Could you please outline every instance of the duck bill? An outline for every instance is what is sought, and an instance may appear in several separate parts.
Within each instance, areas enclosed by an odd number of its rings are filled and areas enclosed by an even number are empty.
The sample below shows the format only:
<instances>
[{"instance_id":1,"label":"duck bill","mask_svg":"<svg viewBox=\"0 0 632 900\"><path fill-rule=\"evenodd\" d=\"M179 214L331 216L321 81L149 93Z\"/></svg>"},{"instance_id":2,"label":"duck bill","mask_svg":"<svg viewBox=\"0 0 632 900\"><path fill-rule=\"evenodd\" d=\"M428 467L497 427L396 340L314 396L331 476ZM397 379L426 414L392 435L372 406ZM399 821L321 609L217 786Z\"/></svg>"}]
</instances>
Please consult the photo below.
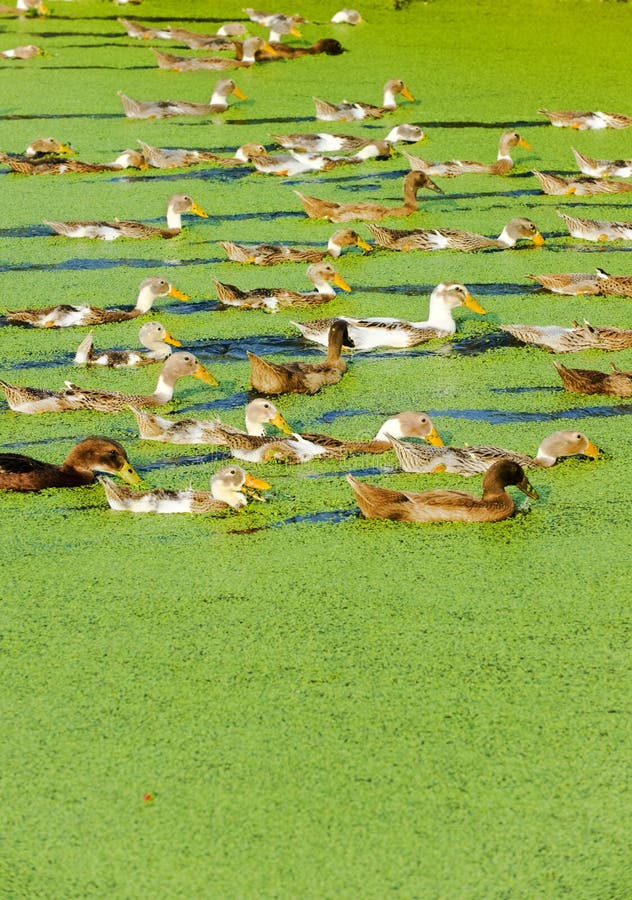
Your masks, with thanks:
<instances>
[{"instance_id":1,"label":"duck bill","mask_svg":"<svg viewBox=\"0 0 632 900\"><path fill-rule=\"evenodd\" d=\"M124 481L131 485L136 485L141 482L141 478L129 463L124 465L114 473Z\"/></svg>"},{"instance_id":2,"label":"duck bill","mask_svg":"<svg viewBox=\"0 0 632 900\"><path fill-rule=\"evenodd\" d=\"M433 427L430 433L426 436L425 441L433 446L444 446L444 443L435 428Z\"/></svg>"},{"instance_id":3,"label":"duck bill","mask_svg":"<svg viewBox=\"0 0 632 900\"><path fill-rule=\"evenodd\" d=\"M401 91L401 95L407 100L413 102L416 100L410 91L405 85Z\"/></svg>"},{"instance_id":4,"label":"duck bill","mask_svg":"<svg viewBox=\"0 0 632 900\"><path fill-rule=\"evenodd\" d=\"M169 332L166 332L163 338L164 342L173 346L179 347L183 346L181 342L173 337Z\"/></svg>"},{"instance_id":5,"label":"duck bill","mask_svg":"<svg viewBox=\"0 0 632 900\"><path fill-rule=\"evenodd\" d=\"M545 242L545 241L542 235L538 232L534 235L534 236L532 240L534 245L538 247L542 246Z\"/></svg>"},{"instance_id":6,"label":"duck bill","mask_svg":"<svg viewBox=\"0 0 632 900\"><path fill-rule=\"evenodd\" d=\"M294 26L290 29L289 33L293 36L297 38L302 38L302 33Z\"/></svg>"},{"instance_id":7,"label":"duck bill","mask_svg":"<svg viewBox=\"0 0 632 900\"><path fill-rule=\"evenodd\" d=\"M533 148L532 147L527 141L522 138L519 139L518 146L520 147L527 150L531 150Z\"/></svg>"},{"instance_id":8,"label":"duck bill","mask_svg":"<svg viewBox=\"0 0 632 900\"><path fill-rule=\"evenodd\" d=\"M522 480L515 486L526 495L534 499L538 499L539 495L535 489L530 483L525 475Z\"/></svg>"},{"instance_id":9,"label":"duck bill","mask_svg":"<svg viewBox=\"0 0 632 900\"><path fill-rule=\"evenodd\" d=\"M219 381L201 364L199 362L194 372L192 373L194 377L212 386L219 386Z\"/></svg>"},{"instance_id":10,"label":"duck bill","mask_svg":"<svg viewBox=\"0 0 632 900\"><path fill-rule=\"evenodd\" d=\"M277 51L270 43L266 41L262 45L262 49L267 53L274 56L278 56L279 55Z\"/></svg>"},{"instance_id":11,"label":"duck bill","mask_svg":"<svg viewBox=\"0 0 632 900\"><path fill-rule=\"evenodd\" d=\"M271 424L282 431L286 434L292 434L293 430L281 414L277 412L277 413L270 421Z\"/></svg>"},{"instance_id":12,"label":"duck bill","mask_svg":"<svg viewBox=\"0 0 632 900\"><path fill-rule=\"evenodd\" d=\"M358 236L356 240L356 245L361 249L367 252L372 251L373 247L367 242L359 236Z\"/></svg>"},{"instance_id":13,"label":"duck bill","mask_svg":"<svg viewBox=\"0 0 632 900\"><path fill-rule=\"evenodd\" d=\"M246 473L244 482L244 486L248 487L255 490L267 490L271 489L271 485L268 483L248 473Z\"/></svg>"},{"instance_id":14,"label":"duck bill","mask_svg":"<svg viewBox=\"0 0 632 900\"><path fill-rule=\"evenodd\" d=\"M582 452L583 455L587 456L592 459L597 459L600 454L600 450L593 442L589 441L586 447Z\"/></svg>"},{"instance_id":15,"label":"duck bill","mask_svg":"<svg viewBox=\"0 0 632 900\"><path fill-rule=\"evenodd\" d=\"M197 203L193 202L189 210L190 213L198 216L204 218L208 218L208 213L200 207Z\"/></svg>"},{"instance_id":16,"label":"duck bill","mask_svg":"<svg viewBox=\"0 0 632 900\"><path fill-rule=\"evenodd\" d=\"M463 303L470 309L475 312L479 314L486 314L486 310L477 302L477 300L468 293Z\"/></svg>"},{"instance_id":17,"label":"duck bill","mask_svg":"<svg viewBox=\"0 0 632 900\"><path fill-rule=\"evenodd\" d=\"M167 295L173 297L182 301L186 301L190 300L190 296L178 290L177 288L170 284L168 289Z\"/></svg>"},{"instance_id":18,"label":"duck bill","mask_svg":"<svg viewBox=\"0 0 632 900\"><path fill-rule=\"evenodd\" d=\"M69 145L61 144L58 149L58 153L64 155L73 155L76 151Z\"/></svg>"},{"instance_id":19,"label":"duck bill","mask_svg":"<svg viewBox=\"0 0 632 900\"><path fill-rule=\"evenodd\" d=\"M240 100L246 100L247 98L245 94L236 86L235 86L233 90L233 93L236 98Z\"/></svg>"},{"instance_id":20,"label":"duck bill","mask_svg":"<svg viewBox=\"0 0 632 900\"><path fill-rule=\"evenodd\" d=\"M428 189L434 192L442 194L444 193L441 187L434 182L428 178L424 186Z\"/></svg>"},{"instance_id":21,"label":"duck bill","mask_svg":"<svg viewBox=\"0 0 632 900\"><path fill-rule=\"evenodd\" d=\"M337 272L333 279L333 283L344 291L351 292L352 288L348 284Z\"/></svg>"},{"instance_id":22,"label":"duck bill","mask_svg":"<svg viewBox=\"0 0 632 900\"><path fill-rule=\"evenodd\" d=\"M37 7L37 12L42 16L48 16L50 13L50 11L46 5L42 2L40 2Z\"/></svg>"}]
</instances>

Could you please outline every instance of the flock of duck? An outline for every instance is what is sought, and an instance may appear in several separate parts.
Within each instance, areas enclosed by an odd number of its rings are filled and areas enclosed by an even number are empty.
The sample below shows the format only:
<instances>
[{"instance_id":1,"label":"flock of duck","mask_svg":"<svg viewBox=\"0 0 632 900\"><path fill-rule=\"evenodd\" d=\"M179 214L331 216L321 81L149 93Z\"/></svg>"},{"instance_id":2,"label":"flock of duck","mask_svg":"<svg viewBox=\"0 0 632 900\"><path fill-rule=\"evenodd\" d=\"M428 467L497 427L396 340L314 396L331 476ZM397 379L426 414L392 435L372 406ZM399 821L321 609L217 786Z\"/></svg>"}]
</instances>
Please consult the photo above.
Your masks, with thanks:
<instances>
[{"instance_id":1,"label":"flock of duck","mask_svg":"<svg viewBox=\"0 0 632 900\"><path fill-rule=\"evenodd\" d=\"M484 474L482 496L452 490L395 491L346 476L364 516L409 521L496 521L512 515L516 506L505 488L512 485L537 498L524 469L553 466L562 457L582 455L596 460L599 448L581 432L564 429L546 437L533 457L496 447L446 447L427 413L403 412L389 418L371 441L343 441L327 435L295 432L270 398L289 393L313 394L340 381L347 370L343 349L406 348L455 333L454 309L463 305L479 315L486 312L463 284L445 281L432 290L427 320L414 322L387 317L358 318L343 316L293 323L305 339L328 348L321 362L276 363L248 351L251 387L260 395L245 407L245 431L215 420L170 420L150 410L171 402L177 382L188 375L214 386L218 381L190 351L171 351L183 345L155 320L142 326L138 337L145 350L95 350L93 330L81 341L74 358L77 366L128 367L162 364L154 392L142 395L82 388L68 381L59 391L0 382L10 408L18 413L35 414L88 409L104 413L132 410L141 440L227 448L236 459L251 463L292 462L394 451L404 472ZM159 148L139 140L140 149L124 150L110 165L72 160L70 147L50 137L34 141L19 155L0 153L0 162L19 175L58 175L102 172L130 168L174 168L199 165L250 166L265 174L284 175L364 164L392 156L396 144L419 142L425 136L417 125L394 126L379 140L323 132L276 135L274 140L286 153L269 154L261 144L243 144L232 157L188 148ZM205 513L241 507L271 486L233 463L213 475L209 491L137 490L112 481L112 474L135 487L140 481L121 444L108 438L93 437L80 441L59 467L18 454L0 454L0 488L24 491L89 484L99 477L111 508L136 512ZM390 251L507 250L523 239L540 246L545 241L534 223L526 218L510 219L497 238L449 228L392 229L375 223L390 217L405 218L416 211L419 190L442 191L432 178L452 178L466 174L505 175L513 168L512 150L530 147L516 130L500 135L497 158L490 163L462 160L431 162L401 150L411 167L403 182L402 206L366 202L345 203L297 193L308 217L337 223L364 222L377 247ZM152 48L159 66L179 71L236 69L318 53L336 55L343 50L338 42L327 37L304 49L282 42L285 35L300 36L301 16L246 9L250 21L269 30L268 37L248 36L242 23L231 23L208 35L177 28L156 28L128 19L118 20L133 39L175 41L192 49L235 54L215 57L180 57ZM245 289L215 280L216 295L223 306L269 311L320 306L350 287L331 264L350 246L369 253L373 246L354 229L338 229L322 249L274 244L244 245L226 239L219 243L231 261L265 267L287 262L310 263L306 274L313 291L294 291L282 287ZM122 310L64 304L34 309L6 310L7 323L49 329L119 322L146 315L159 296L190 299L167 280L153 276L142 281L135 306ZM45 221L52 231L70 239L171 239L181 234L183 215L208 216L187 194L174 194L167 203L166 228L135 221ZM573 327L506 324L500 327L520 341L558 352L632 347L632 330L575 323ZM583 175L570 178L534 171L545 193L585 195L629 191L632 174L632 160L596 160L572 150ZM137 100L119 92L125 115L138 119L220 114L244 96L233 79L220 79L206 105L177 100ZM314 98L316 120L331 122L380 119L414 96L401 79L390 79L384 86L382 104ZM547 290L564 294L632 293L632 277L597 272L529 276ZM632 373L572 369L555 363L566 390L632 396ZM632 117L598 111L542 111L554 126L580 130L629 127ZM560 213L573 237L594 241L632 238L632 223L583 220ZM0 8L0 13L44 12L36 0L18 0L16 7ZM356 10L340 10L331 20L356 25L362 18ZM2 54L7 59L25 59L38 53L19 47Z\"/></svg>"}]
</instances>

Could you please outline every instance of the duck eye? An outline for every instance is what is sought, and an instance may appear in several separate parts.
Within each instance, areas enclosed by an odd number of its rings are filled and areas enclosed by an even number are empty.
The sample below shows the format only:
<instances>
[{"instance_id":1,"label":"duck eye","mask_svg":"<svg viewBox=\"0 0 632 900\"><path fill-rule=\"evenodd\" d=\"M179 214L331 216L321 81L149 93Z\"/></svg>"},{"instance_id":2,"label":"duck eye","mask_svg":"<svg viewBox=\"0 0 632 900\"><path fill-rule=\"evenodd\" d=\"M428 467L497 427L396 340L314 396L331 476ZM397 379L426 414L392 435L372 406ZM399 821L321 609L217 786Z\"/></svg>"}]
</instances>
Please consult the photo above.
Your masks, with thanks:
<instances>
[{"instance_id":1,"label":"duck eye","mask_svg":"<svg viewBox=\"0 0 632 900\"><path fill-rule=\"evenodd\" d=\"M537 232L536 231L536 227L532 224L530 227L530 231L533 233Z\"/></svg>"}]
</instances>

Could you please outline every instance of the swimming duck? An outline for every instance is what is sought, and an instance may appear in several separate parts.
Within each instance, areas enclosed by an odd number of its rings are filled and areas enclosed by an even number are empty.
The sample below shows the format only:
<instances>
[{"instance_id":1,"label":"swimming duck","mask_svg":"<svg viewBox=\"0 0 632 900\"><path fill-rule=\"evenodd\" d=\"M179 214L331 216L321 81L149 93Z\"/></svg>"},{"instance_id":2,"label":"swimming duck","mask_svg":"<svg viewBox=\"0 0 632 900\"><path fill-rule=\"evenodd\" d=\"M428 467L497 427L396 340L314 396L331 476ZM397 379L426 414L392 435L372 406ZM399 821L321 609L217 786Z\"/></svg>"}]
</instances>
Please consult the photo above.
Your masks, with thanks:
<instances>
[{"instance_id":1,"label":"swimming duck","mask_svg":"<svg viewBox=\"0 0 632 900\"><path fill-rule=\"evenodd\" d=\"M632 222L627 222L592 220L573 217L567 215L558 210L558 214L564 221L571 236L594 242L616 240L632 240Z\"/></svg>"},{"instance_id":2,"label":"swimming duck","mask_svg":"<svg viewBox=\"0 0 632 900\"><path fill-rule=\"evenodd\" d=\"M337 317L347 323L348 331L356 350L369 350L378 347L387 347L400 348L411 347L427 341L451 335L456 331L456 325L451 312L456 307L464 305L480 314L485 314L485 310L469 293L463 284L449 282L439 284L431 293L428 319L420 322L410 322L394 318L378 317L360 319L343 316ZM306 339L326 346L330 329L334 319L321 319L302 323L292 322L301 332Z\"/></svg>"},{"instance_id":3,"label":"swimming duck","mask_svg":"<svg viewBox=\"0 0 632 900\"><path fill-rule=\"evenodd\" d=\"M263 154L257 152L253 149L247 150L243 147L238 149L236 156L243 158L247 163L253 166L259 173L281 176L295 175L324 168L332 168L335 164L328 165L325 157L307 153L291 155L287 154L269 154L264 150Z\"/></svg>"},{"instance_id":4,"label":"swimming duck","mask_svg":"<svg viewBox=\"0 0 632 900\"><path fill-rule=\"evenodd\" d=\"M485 472L498 460L504 458L513 460L523 468L552 467L562 458L578 455L586 456L592 459L598 459L599 449L583 433L571 430L562 430L551 434L542 441L535 457L492 446L442 447L435 447L404 441L390 437L391 443L403 471L414 473L431 473L439 471L469 476Z\"/></svg>"},{"instance_id":5,"label":"swimming duck","mask_svg":"<svg viewBox=\"0 0 632 900\"><path fill-rule=\"evenodd\" d=\"M268 42L258 37L251 37L239 44L241 54L238 58L232 59L217 57L185 57L162 52L155 48L150 48L154 54L160 68L173 71L220 70L234 68L245 68L254 65L256 61L255 54L262 49L274 56L276 51Z\"/></svg>"},{"instance_id":6,"label":"swimming duck","mask_svg":"<svg viewBox=\"0 0 632 900\"><path fill-rule=\"evenodd\" d=\"M606 394L625 398L632 397L632 372L625 372L618 368L614 363L610 363L612 371L605 373L597 370L573 369L566 367L561 364L553 362L562 380L564 389L568 391L586 394Z\"/></svg>"},{"instance_id":7,"label":"swimming duck","mask_svg":"<svg viewBox=\"0 0 632 900\"><path fill-rule=\"evenodd\" d=\"M293 133L285 135L272 135L273 140L279 145L288 149L311 152L344 152L359 151L369 143L368 139L346 134L314 133ZM425 135L421 128L406 124L402 124L391 129L383 140L387 143L393 144L399 142L415 143L424 139Z\"/></svg>"},{"instance_id":8,"label":"swimming duck","mask_svg":"<svg viewBox=\"0 0 632 900\"><path fill-rule=\"evenodd\" d=\"M283 245L269 244L261 244L253 246L248 246L228 241L217 242L225 251L231 261L242 263L251 263L262 266L267 266L285 262L307 262L311 263L320 262L327 256L338 258L341 254L344 247L351 246L356 246L366 252L370 252L373 248L354 231L350 229L342 229L335 232L329 240L326 248L322 250L307 248L297 248Z\"/></svg>"},{"instance_id":9,"label":"swimming duck","mask_svg":"<svg viewBox=\"0 0 632 900\"><path fill-rule=\"evenodd\" d=\"M268 28L272 27L273 23L278 23L283 19L288 25L288 29L307 22L308 21L298 14L289 15L273 12L269 12L252 8L244 8L243 10L251 21L264 27Z\"/></svg>"},{"instance_id":10,"label":"swimming duck","mask_svg":"<svg viewBox=\"0 0 632 900\"><path fill-rule=\"evenodd\" d=\"M340 55L345 52L339 41L331 38L321 38L308 47L295 47L271 39L267 42L267 46L256 51L255 57L257 62L269 62L294 59L309 55ZM238 59L240 54L239 44L236 44L236 54Z\"/></svg>"},{"instance_id":11,"label":"swimming duck","mask_svg":"<svg viewBox=\"0 0 632 900\"><path fill-rule=\"evenodd\" d=\"M164 169L192 166L202 163L210 163L227 168L243 166L250 154L255 155L259 154L263 155L267 152L263 145L253 143L242 145L238 149L233 157L224 157L207 151L173 148L160 148L149 145L139 139L143 158L149 166Z\"/></svg>"},{"instance_id":12,"label":"swimming duck","mask_svg":"<svg viewBox=\"0 0 632 900\"><path fill-rule=\"evenodd\" d=\"M553 273L540 275L527 275L526 277L536 282L544 288L552 292L565 295L595 295L608 292L602 290L601 283L607 276L602 277L598 274L584 273Z\"/></svg>"},{"instance_id":13,"label":"swimming duck","mask_svg":"<svg viewBox=\"0 0 632 900\"><path fill-rule=\"evenodd\" d=\"M211 492L189 489L179 491L158 489L146 491L138 491L121 487L105 476L99 478L110 506L113 510L140 513L202 513L227 511L232 508L237 510L245 506L249 498L243 489L247 488L254 490L266 490L271 488L270 484L247 473L241 467L232 465L222 468L210 480ZM264 500L256 494L249 494L253 499Z\"/></svg>"},{"instance_id":14,"label":"swimming duck","mask_svg":"<svg viewBox=\"0 0 632 900\"><path fill-rule=\"evenodd\" d=\"M137 221L123 221L101 222L97 221L55 222L44 219L44 224L48 225L51 229L61 235L72 238L87 238L111 241L121 237L137 239L147 239L157 237L168 239L178 236L182 229L182 214L187 213L208 219L208 215L190 196L183 194L176 194L171 197L168 203L166 216L167 222L167 228L162 228L150 225Z\"/></svg>"},{"instance_id":15,"label":"swimming duck","mask_svg":"<svg viewBox=\"0 0 632 900\"><path fill-rule=\"evenodd\" d=\"M589 176L596 177L613 176L627 178L632 177L632 159L612 160L606 160L594 159L578 152L575 148L571 148L579 168L581 172Z\"/></svg>"},{"instance_id":16,"label":"swimming duck","mask_svg":"<svg viewBox=\"0 0 632 900\"><path fill-rule=\"evenodd\" d=\"M517 146L529 150L533 148L516 131L506 131L500 136L497 158L494 163L488 164L464 160L453 160L445 162L430 162L410 154L403 150L403 155L408 159L411 169L424 172L428 175L450 177L454 177L465 174L480 174L505 175L513 168L514 164L511 154L511 149Z\"/></svg>"},{"instance_id":17,"label":"swimming duck","mask_svg":"<svg viewBox=\"0 0 632 900\"><path fill-rule=\"evenodd\" d=\"M248 351L251 368L251 384L254 389L265 394L298 393L314 394L324 386L338 383L348 368L341 354L343 346L354 347L348 332L347 323L341 320L335 320L330 329L327 356L321 363L306 363L297 361L283 364L272 363Z\"/></svg>"},{"instance_id":18,"label":"swimming duck","mask_svg":"<svg viewBox=\"0 0 632 900\"><path fill-rule=\"evenodd\" d=\"M137 21L133 21L119 16L116 21L125 29L129 37L147 40L156 38L169 40L172 39L172 29L155 29L150 26Z\"/></svg>"},{"instance_id":19,"label":"swimming duck","mask_svg":"<svg viewBox=\"0 0 632 900\"><path fill-rule=\"evenodd\" d=\"M354 492L363 516L367 518L377 518L413 522L445 522L449 521L492 522L503 520L513 515L515 511L514 501L504 489L511 484L530 497L537 499L538 495L529 482L521 466L512 460L502 459L493 464L483 477L483 493L481 498L465 492L448 490L433 490L418 492L390 490L358 481L348 473L346 477Z\"/></svg>"},{"instance_id":20,"label":"swimming duck","mask_svg":"<svg viewBox=\"0 0 632 900\"><path fill-rule=\"evenodd\" d=\"M138 150L124 150L112 163L91 163L64 157L44 156L39 156L35 158L17 157L0 152L0 163L6 164L15 173L27 175L70 174L81 174L118 171L129 168L136 168L141 169L148 168L143 156Z\"/></svg>"},{"instance_id":21,"label":"swimming duck","mask_svg":"<svg viewBox=\"0 0 632 900\"><path fill-rule=\"evenodd\" d=\"M382 118L385 113L395 110L397 106L396 97L400 95L411 102L415 99L404 82L400 79L392 79L387 81L384 87L383 101L382 106L375 106L365 103L343 100L340 104L335 104L313 97L316 107L316 118L323 121L346 121L359 120L367 118Z\"/></svg>"},{"instance_id":22,"label":"swimming duck","mask_svg":"<svg viewBox=\"0 0 632 900\"><path fill-rule=\"evenodd\" d=\"M444 228L428 229L397 230L371 224L367 224L378 246L391 250L401 251L420 250L438 250L451 249L469 252L494 248L501 250L511 248L521 239L529 240L538 247L544 243L544 239L533 222L525 218L515 218L509 221L497 238L490 238L486 236L461 230Z\"/></svg>"},{"instance_id":23,"label":"swimming duck","mask_svg":"<svg viewBox=\"0 0 632 900\"><path fill-rule=\"evenodd\" d=\"M37 16L45 16L49 15L49 11L45 4L40 0L17 0L16 6L0 5L0 14L14 15L21 16L25 13Z\"/></svg>"},{"instance_id":24,"label":"swimming duck","mask_svg":"<svg viewBox=\"0 0 632 900\"><path fill-rule=\"evenodd\" d=\"M218 81L208 104L193 103L188 101L138 101L127 96L121 91L117 92L122 102L126 117L139 119L171 117L181 115L204 115L225 112L228 108L227 96L234 94L238 99L245 100L245 96L232 80L226 79Z\"/></svg>"},{"instance_id":25,"label":"swimming duck","mask_svg":"<svg viewBox=\"0 0 632 900\"><path fill-rule=\"evenodd\" d=\"M39 55L47 55L43 49L35 45L25 45L5 50L0 53L0 57L7 59L29 59Z\"/></svg>"},{"instance_id":26,"label":"swimming duck","mask_svg":"<svg viewBox=\"0 0 632 900\"><path fill-rule=\"evenodd\" d=\"M604 193L612 194L632 191L632 184L625 182L608 180L604 178L580 177L576 176L569 178L533 170L533 174L539 182L543 192L548 195L565 195L588 196Z\"/></svg>"},{"instance_id":27,"label":"swimming duck","mask_svg":"<svg viewBox=\"0 0 632 900\"><path fill-rule=\"evenodd\" d=\"M542 347L553 352L575 352L588 349L613 350L620 350L632 347L632 329L620 329L610 326L593 326L587 322L581 325L575 321L572 328L567 328L554 325L543 326L518 324L500 325L499 327L513 336L520 342Z\"/></svg>"},{"instance_id":28,"label":"swimming duck","mask_svg":"<svg viewBox=\"0 0 632 900\"><path fill-rule=\"evenodd\" d=\"M389 207L382 204L372 202L342 203L304 195L296 190L295 192L305 207L308 217L326 219L332 222L343 222L355 220L377 220L390 216L404 217L413 214L417 209L417 193L422 187L442 194L442 190L425 175L419 172L410 172L405 176L403 185L404 201L403 206L395 207Z\"/></svg>"},{"instance_id":29,"label":"swimming duck","mask_svg":"<svg viewBox=\"0 0 632 900\"><path fill-rule=\"evenodd\" d=\"M613 113L606 113L599 111L590 112L580 111L553 111L539 108L538 112L549 118L552 125L559 127L569 127L578 130L595 130L607 128L623 129L632 125L632 118L621 114Z\"/></svg>"},{"instance_id":30,"label":"swimming duck","mask_svg":"<svg viewBox=\"0 0 632 900\"><path fill-rule=\"evenodd\" d=\"M105 366L118 368L127 367L137 367L165 360L172 352L170 346L182 347L181 342L172 337L160 322L147 322L139 330L139 342L151 352L147 353L136 351L108 350L99 352L94 350L93 343L93 331L91 330L78 347L74 359L74 365L79 366Z\"/></svg>"},{"instance_id":31,"label":"swimming duck","mask_svg":"<svg viewBox=\"0 0 632 900\"><path fill-rule=\"evenodd\" d=\"M338 24L346 24L355 25L360 24L363 20L361 15L357 10L349 8L345 8L334 14L330 20L331 23Z\"/></svg>"},{"instance_id":32,"label":"swimming duck","mask_svg":"<svg viewBox=\"0 0 632 900\"><path fill-rule=\"evenodd\" d=\"M106 437L95 436L79 441L68 454L61 465L55 465L20 454L0 453L0 489L25 492L57 487L72 487L91 484L96 481L95 472L106 472L118 476L130 484L138 483L140 479L130 463L123 447L117 442Z\"/></svg>"},{"instance_id":33,"label":"swimming duck","mask_svg":"<svg viewBox=\"0 0 632 900\"><path fill-rule=\"evenodd\" d=\"M338 439L327 435L307 433L302 432L301 437L320 446L330 456L338 456L353 454L380 454L391 449L389 436L393 430L399 437L412 437L421 438L429 444L439 447L444 444L429 416L425 413L406 411L391 417L383 423L373 440L363 441Z\"/></svg>"},{"instance_id":34,"label":"swimming duck","mask_svg":"<svg viewBox=\"0 0 632 900\"><path fill-rule=\"evenodd\" d=\"M55 327L67 327L79 325L95 325L123 321L137 317L149 312L156 298L163 296L170 296L183 301L190 300L189 296L181 292L165 279L157 277L150 277L141 282L135 307L128 309L103 309L99 307L87 306L60 305L37 309L9 310L4 313L5 318L12 324L25 325L44 328Z\"/></svg>"},{"instance_id":35,"label":"swimming duck","mask_svg":"<svg viewBox=\"0 0 632 900\"><path fill-rule=\"evenodd\" d=\"M214 279L219 301L226 306L234 306L244 309L263 309L269 312L276 312L281 308L319 305L334 298L335 292L332 286L333 284L350 293L351 288L328 262L312 264L307 270L307 276L317 290L313 292L300 292L279 288L257 288L244 291L233 285L222 283Z\"/></svg>"},{"instance_id":36,"label":"swimming duck","mask_svg":"<svg viewBox=\"0 0 632 900\"><path fill-rule=\"evenodd\" d=\"M193 354L186 352L173 354L164 362L155 391L149 395L128 395L118 392L83 389L69 382L64 390L58 391L12 385L0 380L0 387L4 392L10 408L14 411L29 414L35 414L56 411L67 411L79 409L91 409L102 412L115 412L126 406L156 406L170 402L173 396L175 383L181 378L190 375L210 385L220 384L199 362Z\"/></svg>"},{"instance_id":37,"label":"swimming duck","mask_svg":"<svg viewBox=\"0 0 632 900\"><path fill-rule=\"evenodd\" d=\"M52 137L39 138L31 142L25 149L24 156L30 158L37 158L50 155L56 156L67 154L69 155L75 152L69 144L65 144Z\"/></svg>"},{"instance_id":38,"label":"swimming duck","mask_svg":"<svg viewBox=\"0 0 632 900\"><path fill-rule=\"evenodd\" d=\"M245 33L245 27L244 30L238 34L233 35L207 34L192 32L185 29L172 29L171 38L193 50L222 51L235 52L238 41L234 39ZM236 26L240 23L234 23Z\"/></svg>"}]
</instances>

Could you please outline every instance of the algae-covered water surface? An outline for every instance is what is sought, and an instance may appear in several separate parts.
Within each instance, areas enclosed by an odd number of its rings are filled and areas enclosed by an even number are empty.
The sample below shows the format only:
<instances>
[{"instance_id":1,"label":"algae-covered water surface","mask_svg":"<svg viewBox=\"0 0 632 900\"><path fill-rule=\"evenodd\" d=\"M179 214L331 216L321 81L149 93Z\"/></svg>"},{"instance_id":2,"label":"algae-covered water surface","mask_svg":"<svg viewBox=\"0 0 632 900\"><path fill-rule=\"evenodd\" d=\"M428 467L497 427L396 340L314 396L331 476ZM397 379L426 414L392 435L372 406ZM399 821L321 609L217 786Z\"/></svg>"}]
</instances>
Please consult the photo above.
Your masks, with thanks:
<instances>
[{"instance_id":1,"label":"algae-covered water surface","mask_svg":"<svg viewBox=\"0 0 632 900\"><path fill-rule=\"evenodd\" d=\"M564 392L551 360L586 369L632 368L632 350L559 355L519 345L497 327L509 323L570 325L573 320L632 328L630 298L544 294L526 275L558 272L632 273L631 243L586 243L569 237L556 209L584 218L630 221L630 194L545 197L530 170L568 174L576 169L571 147L600 160L632 157L631 130L578 131L550 126L539 107L630 113L629 4L540 0L527 4L413 2L396 11L385 1L363 2L361 26L329 24L335 6L304 0L301 47L323 36L339 39L346 52L237 69L233 77L247 98L222 115L136 121L124 117L117 90L136 98L207 101L221 73L161 71L149 47L194 55L172 43L130 39L115 16L209 32L227 20L246 21L239 3L151 0L126 8L101 0L52 1L50 18L1 18L0 50L33 42L49 54L24 61L0 59L0 151L19 154L35 138L50 135L73 145L80 159L104 163L138 142L230 154L247 141L272 146L272 134L328 130L382 138L395 123L420 124L428 140L408 149L427 159L494 159L501 131L515 128L533 149L516 148L510 175L436 179L444 193L420 192L419 211L406 219L385 219L389 227L456 227L494 236L516 215L535 221L546 243L484 253L346 251L334 266L353 289L318 310L317 315L384 315L422 321L432 287L442 281L463 282L487 310L485 317L458 308L456 336L407 351L356 353L342 382L313 396L286 394L277 403L293 429L371 439L386 418L405 408L428 412L446 444L491 444L532 453L549 432L576 427L603 450L599 460L572 458L530 476L540 498L501 524L416 525L360 519L344 472L395 489L455 488L480 492L480 478L398 473L394 455L248 467L272 485L267 502L226 517L112 513L99 486L2 495L2 798L0 897L222 897L625 898L632 894L629 854L629 573L632 427L629 400ZM219 379L219 388L184 379L166 413L242 423L248 391L247 349L278 360L321 358L290 323L315 317L306 309L270 313L219 308L213 282L307 289L304 264L259 268L227 262L218 240L324 245L337 226L305 218L295 191L345 201L399 202L407 160L397 152L390 160L283 178L217 167L32 177L1 172L0 280L4 310L77 302L111 307L133 305L142 278L161 274L192 299L158 298L153 313ZM120 440L147 487L205 489L226 451L140 441L132 412L20 415L2 405L1 448L60 463L74 442L95 432ZM67 379L86 387L147 394L155 385L156 370L77 370L71 360L87 328L32 329L0 326L0 378L14 384L59 389ZM55 237L43 221L138 219L159 225L171 194L189 193L209 218L185 217L185 231L173 240L103 242ZM402 77L415 96L382 121L316 123L312 96L380 102L383 83ZM137 320L95 328L96 348L138 346Z\"/></svg>"}]
</instances>

